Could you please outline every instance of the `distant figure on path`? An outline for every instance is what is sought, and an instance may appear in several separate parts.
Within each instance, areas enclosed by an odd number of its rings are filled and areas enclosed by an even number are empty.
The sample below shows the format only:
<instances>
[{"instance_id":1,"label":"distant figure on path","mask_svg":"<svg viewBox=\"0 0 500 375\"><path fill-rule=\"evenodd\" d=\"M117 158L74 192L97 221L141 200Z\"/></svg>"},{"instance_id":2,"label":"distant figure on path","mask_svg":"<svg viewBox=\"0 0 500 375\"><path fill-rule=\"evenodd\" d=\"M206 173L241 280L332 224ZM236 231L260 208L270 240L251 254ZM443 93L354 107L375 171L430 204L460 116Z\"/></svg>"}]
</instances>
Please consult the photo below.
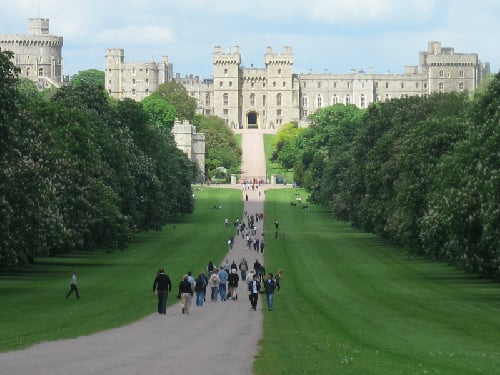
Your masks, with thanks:
<instances>
[{"instance_id":1,"label":"distant figure on path","mask_svg":"<svg viewBox=\"0 0 500 375\"><path fill-rule=\"evenodd\" d=\"M185 273L182 280L179 285L179 289L178 293L180 294L181 298L182 313L185 314L189 314L190 298L192 297L193 293L192 288L192 284L189 282L187 273L186 275Z\"/></svg>"},{"instance_id":2,"label":"distant figure on path","mask_svg":"<svg viewBox=\"0 0 500 375\"><path fill-rule=\"evenodd\" d=\"M66 300L74 291L76 294L76 298L78 299L80 298L78 289L77 284L77 271L73 272L70 283L70 289L66 295Z\"/></svg>"},{"instance_id":3,"label":"distant figure on path","mask_svg":"<svg viewBox=\"0 0 500 375\"><path fill-rule=\"evenodd\" d=\"M153 285L153 293L157 292L158 300L158 313L165 315L166 313L168 294L171 290L171 281L168 275L165 274L163 267L158 272Z\"/></svg>"}]
</instances>

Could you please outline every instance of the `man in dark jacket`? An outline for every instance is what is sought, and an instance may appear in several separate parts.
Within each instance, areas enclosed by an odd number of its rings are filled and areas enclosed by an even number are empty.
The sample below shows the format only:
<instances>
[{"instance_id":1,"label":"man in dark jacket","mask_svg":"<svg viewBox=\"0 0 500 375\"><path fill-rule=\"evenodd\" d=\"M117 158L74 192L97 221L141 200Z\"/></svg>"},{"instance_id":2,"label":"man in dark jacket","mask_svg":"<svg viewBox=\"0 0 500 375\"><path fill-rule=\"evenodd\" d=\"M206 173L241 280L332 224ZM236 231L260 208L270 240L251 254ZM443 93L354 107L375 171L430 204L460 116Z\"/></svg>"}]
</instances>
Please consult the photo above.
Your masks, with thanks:
<instances>
[{"instance_id":1,"label":"man in dark jacket","mask_svg":"<svg viewBox=\"0 0 500 375\"><path fill-rule=\"evenodd\" d=\"M269 272L268 277L268 278L264 283L264 287L266 298L268 309L270 311L272 310L273 306L273 297L274 291L276 286L275 281L273 278L273 274Z\"/></svg>"},{"instance_id":2,"label":"man in dark jacket","mask_svg":"<svg viewBox=\"0 0 500 375\"><path fill-rule=\"evenodd\" d=\"M258 297L260 290L260 283L256 274L253 276L253 280L248 283L249 297L251 304L253 310L256 311L257 301L258 303Z\"/></svg>"},{"instance_id":3,"label":"man in dark jacket","mask_svg":"<svg viewBox=\"0 0 500 375\"><path fill-rule=\"evenodd\" d=\"M168 294L171 290L171 281L168 275L164 274L164 269L160 269L158 272L153 285L153 293L157 292L158 300L158 314L166 314L166 311Z\"/></svg>"}]
</instances>

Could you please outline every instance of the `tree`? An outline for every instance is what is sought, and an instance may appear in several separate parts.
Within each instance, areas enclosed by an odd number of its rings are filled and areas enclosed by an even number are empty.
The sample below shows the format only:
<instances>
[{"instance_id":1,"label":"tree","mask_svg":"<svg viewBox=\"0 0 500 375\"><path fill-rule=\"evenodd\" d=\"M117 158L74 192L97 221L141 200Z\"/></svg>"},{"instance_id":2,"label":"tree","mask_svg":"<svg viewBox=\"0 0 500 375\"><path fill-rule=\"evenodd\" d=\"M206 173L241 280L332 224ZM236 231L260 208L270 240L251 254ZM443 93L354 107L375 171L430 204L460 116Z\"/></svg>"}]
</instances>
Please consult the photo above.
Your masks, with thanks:
<instances>
[{"instance_id":1,"label":"tree","mask_svg":"<svg viewBox=\"0 0 500 375\"><path fill-rule=\"evenodd\" d=\"M196 99L188 95L186 88L182 84L175 81L171 81L159 85L155 93L159 95L163 98L169 103L175 107L177 116L179 120L187 120L191 123L193 121L196 109L197 104Z\"/></svg>"},{"instance_id":2,"label":"tree","mask_svg":"<svg viewBox=\"0 0 500 375\"><path fill-rule=\"evenodd\" d=\"M93 85L98 85L104 87L105 85L105 72L94 69L90 69L81 71L71 77L70 82L73 86L84 82Z\"/></svg>"},{"instance_id":3,"label":"tree","mask_svg":"<svg viewBox=\"0 0 500 375\"><path fill-rule=\"evenodd\" d=\"M229 174L238 172L241 164L241 149L237 142L232 130L228 128L223 119L215 116L197 116L195 123L197 128L197 132L205 134L205 138L206 144L205 148L206 152L205 160L206 170L206 176L215 176L217 169L221 167L227 169Z\"/></svg>"},{"instance_id":4,"label":"tree","mask_svg":"<svg viewBox=\"0 0 500 375\"><path fill-rule=\"evenodd\" d=\"M174 106L167 101L166 99L158 94L152 94L142 100L142 105L144 110L148 115L150 123L156 126L163 127L170 129L172 128L174 123L177 116L177 112Z\"/></svg>"}]
</instances>

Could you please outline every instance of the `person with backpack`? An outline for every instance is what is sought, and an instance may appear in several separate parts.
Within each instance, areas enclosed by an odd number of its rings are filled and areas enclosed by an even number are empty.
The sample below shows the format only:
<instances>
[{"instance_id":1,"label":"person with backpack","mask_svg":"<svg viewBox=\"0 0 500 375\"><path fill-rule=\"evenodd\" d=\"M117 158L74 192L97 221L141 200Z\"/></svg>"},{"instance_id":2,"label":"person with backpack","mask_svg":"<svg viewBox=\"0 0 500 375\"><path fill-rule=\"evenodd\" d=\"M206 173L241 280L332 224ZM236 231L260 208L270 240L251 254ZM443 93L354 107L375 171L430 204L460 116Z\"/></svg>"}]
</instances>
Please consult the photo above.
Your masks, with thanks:
<instances>
[{"instance_id":1,"label":"person with backpack","mask_svg":"<svg viewBox=\"0 0 500 375\"><path fill-rule=\"evenodd\" d=\"M197 279L196 280L195 288L196 294L196 305L199 306L203 306L203 305L205 298L207 284L207 280L206 277L203 272L200 272Z\"/></svg>"},{"instance_id":2,"label":"person with backpack","mask_svg":"<svg viewBox=\"0 0 500 375\"><path fill-rule=\"evenodd\" d=\"M209 279L209 284L211 288L211 301L213 302L217 302L217 299L219 291L219 285L220 281L217 270L215 267L214 270L211 275Z\"/></svg>"}]
</instances>

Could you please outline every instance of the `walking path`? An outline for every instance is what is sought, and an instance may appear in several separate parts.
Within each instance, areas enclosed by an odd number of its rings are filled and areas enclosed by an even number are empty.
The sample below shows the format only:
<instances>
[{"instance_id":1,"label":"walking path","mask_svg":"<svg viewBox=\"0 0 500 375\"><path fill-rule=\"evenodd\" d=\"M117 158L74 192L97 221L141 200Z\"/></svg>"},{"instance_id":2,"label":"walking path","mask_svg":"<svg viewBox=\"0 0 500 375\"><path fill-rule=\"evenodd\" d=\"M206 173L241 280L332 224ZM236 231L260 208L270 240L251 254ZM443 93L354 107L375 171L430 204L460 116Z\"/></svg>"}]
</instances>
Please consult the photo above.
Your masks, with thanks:
<instances>
[{"instance_id":1,"label":"walking path","mask_svg":"<svg viewBox=\"0 0 500 375\"><path fill-rule=\"evenodd\" d=\"M178 303L168 308L166 315L154 314L127 326L73 339L44 343L19 351L0 353L0 374L12 375L37 374L42 375L137 374L146 375L167 374L197 375L201 374L234 375L247 375L252 373L253 361L258 352L258 342L262 336L263 316L261 297L256 311L251 310L245 283L239 283L238 301L210 303L210 288L207 288L207 303L202 307L191 305L189 316L182 313ZM245 176L265 176L265 160L262 134L250 131L243 133L243 170ZM246 249L244 239L235 236L235 244L226 257L230 264L234 259L238 265L243 256L247 259L250 269L257 258L264 265L262 254ZM259 195L259 189L245 191L242 196L248 195L248 201L244 201L244 210L250 214L263 213L264 187ZM258 234L262 231L263 222L258 221ZM173 280L173 292L177 287L177 280ZM168 298L174 298L175 292ZM82 321L74 324L86 324ZM210 257L207 253L207 263Z\"/></svg>"}]
</instances>

